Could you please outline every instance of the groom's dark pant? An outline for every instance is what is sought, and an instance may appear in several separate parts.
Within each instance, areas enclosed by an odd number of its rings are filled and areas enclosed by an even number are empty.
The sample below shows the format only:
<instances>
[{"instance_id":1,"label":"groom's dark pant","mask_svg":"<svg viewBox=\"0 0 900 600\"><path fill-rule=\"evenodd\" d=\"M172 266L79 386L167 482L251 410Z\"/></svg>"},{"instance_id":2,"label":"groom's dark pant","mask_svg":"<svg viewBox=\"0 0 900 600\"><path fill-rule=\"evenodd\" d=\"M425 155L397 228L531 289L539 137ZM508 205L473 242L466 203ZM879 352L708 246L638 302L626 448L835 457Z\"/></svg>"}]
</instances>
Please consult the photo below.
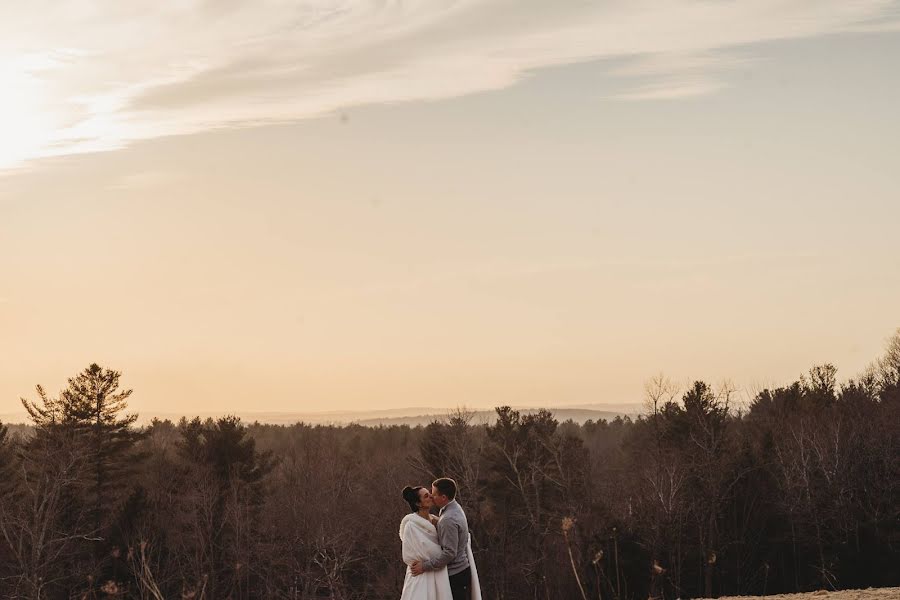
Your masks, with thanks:
<instances>
[{"instance_id":1,"label":"groom's dark pant","mask_svg":"<svg viewBox=\"0 0 900 600\"><path fill-rule=\"evenodd\" d=\"M466 569L456 574L449 576L450 586L453 600L469 600L470 596L471 574L471 568L466 568Z\"/></svg>"}]
</instances>

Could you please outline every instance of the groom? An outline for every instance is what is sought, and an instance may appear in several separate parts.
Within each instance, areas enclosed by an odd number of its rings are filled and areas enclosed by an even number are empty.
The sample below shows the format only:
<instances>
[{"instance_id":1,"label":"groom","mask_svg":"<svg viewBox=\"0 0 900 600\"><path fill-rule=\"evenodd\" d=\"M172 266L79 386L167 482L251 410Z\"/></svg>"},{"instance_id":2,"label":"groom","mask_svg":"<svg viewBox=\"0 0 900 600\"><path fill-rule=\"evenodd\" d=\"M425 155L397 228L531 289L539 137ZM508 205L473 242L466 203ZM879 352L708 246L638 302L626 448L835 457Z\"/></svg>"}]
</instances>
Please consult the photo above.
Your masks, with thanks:
<instances>
[{"instance_id":1,"label":"groom","mask_svg":"<svg viewBox=\"0 0 900 600\"><path fill-rule=\"evenodd\" d=\"M471 572L467 551L469 539L469 530L466 516L461 506L456 502L457 484L452 478L439 478L432 483L432 494L434 505L440 508L440 518L437 524L438 540L442 550L441 554L435 559L424 561L415 561L411 566L411 572L415 577L427 571L435 570L447 567L453 600L468 600L470 596Z\"/></svg>"}]
</instances>

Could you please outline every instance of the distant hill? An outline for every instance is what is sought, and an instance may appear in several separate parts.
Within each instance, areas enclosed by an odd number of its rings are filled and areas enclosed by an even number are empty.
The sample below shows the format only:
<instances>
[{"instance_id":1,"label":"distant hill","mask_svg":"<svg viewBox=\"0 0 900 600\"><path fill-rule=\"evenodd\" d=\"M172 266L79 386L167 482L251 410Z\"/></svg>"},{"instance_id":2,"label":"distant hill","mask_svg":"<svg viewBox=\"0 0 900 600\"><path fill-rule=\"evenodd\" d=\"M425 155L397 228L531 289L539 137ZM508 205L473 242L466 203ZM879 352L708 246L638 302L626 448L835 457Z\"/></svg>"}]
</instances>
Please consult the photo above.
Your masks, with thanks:
<instances>
[{"instance_id":1,"label":"distant hill","mask_svg":"<svg viewBox=\"0 0 900 600\"><path fill-rule=\"evenodd\" d=\"M549 409L560 422L570 420L582 424L589 420L597 421L602 420L610 421L618 417L635 417L638 413L567 408L557 409ZM373 418L356 421L359 425L372 426L406 425L411 426L426 425L434 421L439 421L448 419L449 410L428 414L409 416ZM474 412L472 423L479 424L491 423L496 420L496 412L492 410L479 410ZM525 414L533 414L539 409L516 409Z\"/></svg>"},{"instance_id":2,"label":"distant hill","mask_svg":"<svg viewBox=\"0 0 900 600\"><path fill-rule=\"evenodd\" d=\"M353 423L368 426L407 425L411 426L426 425L434 421L447 419L452 409L425 406L363 411L297 412L283 411L275 412L227 411L194 413L185 415L189 418L197 415L202 419L219 417L229 414L236 414L246 423L260 422L268 424L287 425L296 423L345 425ZM559 421L571 420L580 424L589 420L614 419L618 416L636 416L642 412L641 404L587 404L548 408ZM139 424L146 424L155 418L177 422L183 414L141 412ZM493 421L495 414L494 409L470 409L475 413L473 419L474 423L487 423ZM0 423L21 423L26 421L24 414L0 415ZM524 413L535 413L539 408L529 407L514 407Z\"/></svg>"}]
</instances>

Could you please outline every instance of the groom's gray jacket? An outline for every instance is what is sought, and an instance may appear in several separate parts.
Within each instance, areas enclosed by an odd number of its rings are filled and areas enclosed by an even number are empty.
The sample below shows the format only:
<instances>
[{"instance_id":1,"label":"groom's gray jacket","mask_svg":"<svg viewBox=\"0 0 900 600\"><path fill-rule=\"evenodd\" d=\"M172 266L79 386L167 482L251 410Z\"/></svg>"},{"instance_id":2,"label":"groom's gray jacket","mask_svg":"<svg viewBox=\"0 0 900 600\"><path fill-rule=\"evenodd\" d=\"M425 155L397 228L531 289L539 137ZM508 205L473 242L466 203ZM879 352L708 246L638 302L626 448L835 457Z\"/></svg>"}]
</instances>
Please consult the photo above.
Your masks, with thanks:
<instances>
[{"instance_id":1,"label":"groom's gray jacket","mask_svg":"<svg viewBox=\"0 0 900 600\"><path fill-rule=\"evenodd\" d=\"M445 506L441 511L437 526L438 540L442 550L438 557L424 562L423 566L425 570L435 570L447 566L449 575L454 575L465 570L469 565L467 550L469 539L469 530L466 516L461 506L454 500Z\"/></svg>"}]
</instances>

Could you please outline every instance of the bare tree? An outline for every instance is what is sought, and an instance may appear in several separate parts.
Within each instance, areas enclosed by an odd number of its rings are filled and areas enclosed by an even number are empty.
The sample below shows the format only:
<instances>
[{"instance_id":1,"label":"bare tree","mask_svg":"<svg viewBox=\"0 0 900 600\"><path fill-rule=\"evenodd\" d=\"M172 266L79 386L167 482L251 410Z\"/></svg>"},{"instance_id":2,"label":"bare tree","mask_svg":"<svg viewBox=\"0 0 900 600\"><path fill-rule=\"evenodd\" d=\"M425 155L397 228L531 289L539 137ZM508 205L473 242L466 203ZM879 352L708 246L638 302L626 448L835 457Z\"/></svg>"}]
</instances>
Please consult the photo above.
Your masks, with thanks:
<instances>
[{"instance_id":1,"label":"bare tree","mask_svg":"<svg viewBox=\"0 0 900 600\"><path fill-rule=\"evenodd\" d=\"M51 428L38 430L22 449L17 460L17 486L0 504L0 534L16 566L15 589L25 597L37 600L44 598L53 590L73 578L78 556L85 544L97 540L88 508L72 500L79 492L89 465L89 454L84 445L72 433Z\"/></svg>"}]
</instances>

